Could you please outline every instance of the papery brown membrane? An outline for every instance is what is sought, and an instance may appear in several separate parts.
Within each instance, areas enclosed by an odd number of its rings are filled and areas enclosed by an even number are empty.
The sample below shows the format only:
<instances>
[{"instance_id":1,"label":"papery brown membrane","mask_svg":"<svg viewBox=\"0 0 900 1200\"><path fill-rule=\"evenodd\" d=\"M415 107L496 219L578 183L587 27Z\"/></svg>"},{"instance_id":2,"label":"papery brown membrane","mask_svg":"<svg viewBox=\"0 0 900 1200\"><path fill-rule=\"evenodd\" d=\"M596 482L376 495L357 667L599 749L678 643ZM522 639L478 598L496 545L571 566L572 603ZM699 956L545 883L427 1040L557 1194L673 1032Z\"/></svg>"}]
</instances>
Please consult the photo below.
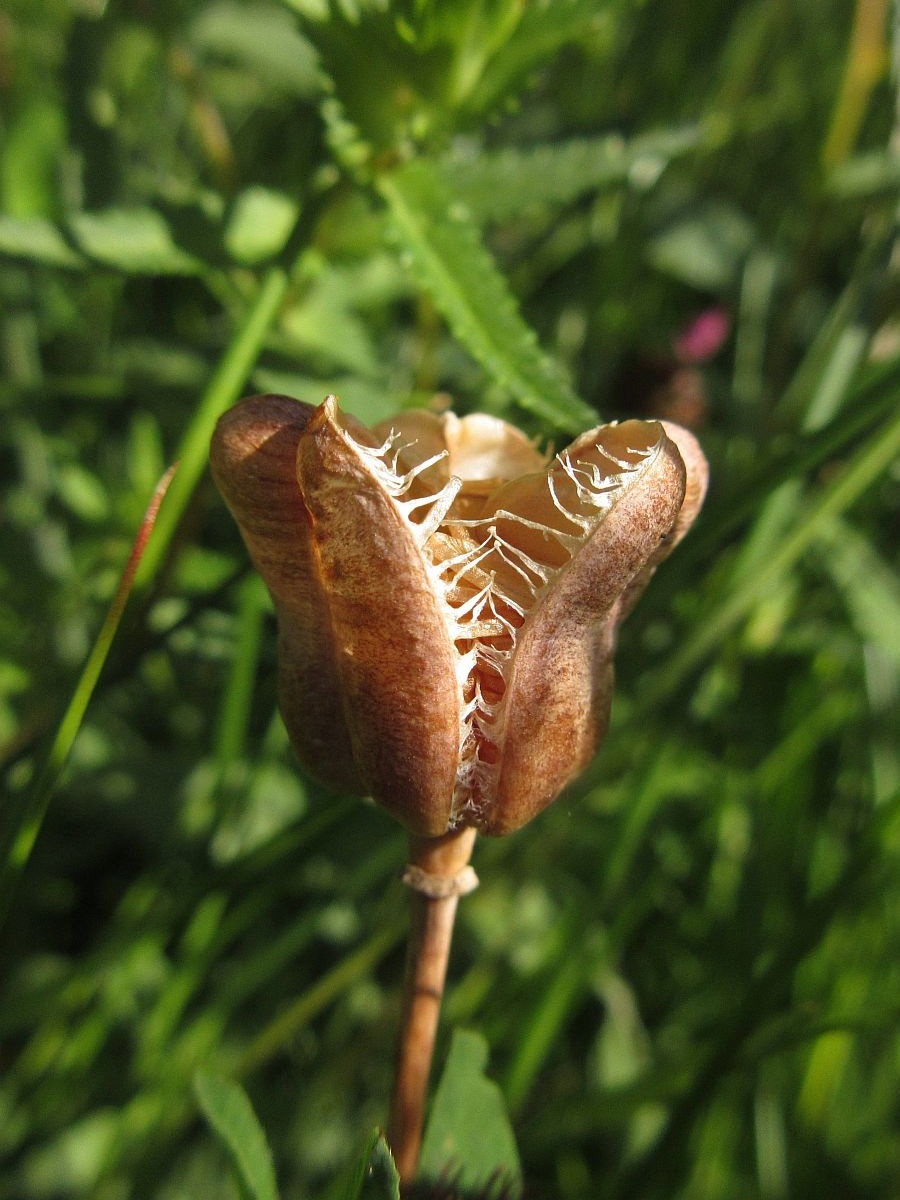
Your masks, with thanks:
<instances>
[{"instance_id":1,"label":"papery brown membrane","mask_svg":"<svg viewBox=\"0 0 900 1200\"><path fill-rule=\"evenodd\" d=\"M216 482L241 531L252 560L270 591L278 619L279 699L298 757L314 775L334 789L357 793L364 788L356 768L341 696L342 687L334 642L326 632L330 627L328 602L323 589L311 519L299 489L296 470L297 446L316 409L286 397L271 395L248 399L222 415L211 448L211 465ZM302 721L290 721L290 714L305 711Z\"/></svg>"},{"instance_id":2,"label":"papery brown membrane","mask_svg":"<svg viewBox=\"0 0 900 1200\"><path fill-rule=\"evenodd\" d=\"M413 833L431 837L446 831L454 779L459 720L452 650L423 561L408 527L355 440L336 422L333 403L317 409L282 396L260 396L241 402L221 419L214 436L211 459L214 477L242 532L252 559L272 594L279 626L279 700L285 723L299 759L318 779L334 788L372 796ZM353 423L357 439L374 441L363 426Z\"/></svg>"},{"instance_id":3,"label":"papery brown membrane","mask_svg":"<svg viewBox=\"0 0 900 1200\"><path fill-rule=\"evenodd\" d=\"M653 460L640 480L622 488L622 493L567 564L563 564L551 585L541 590L520 633L509 684L502 766L496 784L496 798L482 827L485 833L506 835L532 819L587 765L607 730L613 690L613 656L620 598L673 528L684 497L685 469L677 448L656 428ZM614 428L621 441L620 454L654 430L651 423L631 422ZM584 439L580 439L571 452L574 459Z\"/></svg>"},{"instance_id":4,"label":"papery brown membrane","mask_svg":"<svg viewBox=\"0 0 900 1200\"><path fill-rule=\"evenodd\" d=\"M358 770L368 792L414 833L431 837L446 831L454 779L459 720L454 651L431 579L412 528L376 471L378 459L359 450L368 431L355 425L353 438L339 425L332 407L326 403L317 411L299 445L297 460L300 488L313 519L321 580L329 599L330 631L340 660L343 702ZM316 703L315 691L307 697L305 708Z\"/></svg>"},{"instance_id":5,"label":"papery brown membrane","mask_svg":"<svg viewBox=\"0 0 900 1200\"><path fill-rule=\"evenodd\" d=\"M300 761L331 787L370 795L416 835L430 838L468 825L490 834L507 834L533 818L588 763L605 732L610 708L616 630L659 562L683 535L702 503L707 467L696 440L677 426L635 420L590 431L550 462L515 428L493 417L409 412L373 432L339 412L333 397L317 409L279 396L245 400L222 418L212 444L212 470L275 603L279 626L280 704Z\"/></svg>"}]
</instances>

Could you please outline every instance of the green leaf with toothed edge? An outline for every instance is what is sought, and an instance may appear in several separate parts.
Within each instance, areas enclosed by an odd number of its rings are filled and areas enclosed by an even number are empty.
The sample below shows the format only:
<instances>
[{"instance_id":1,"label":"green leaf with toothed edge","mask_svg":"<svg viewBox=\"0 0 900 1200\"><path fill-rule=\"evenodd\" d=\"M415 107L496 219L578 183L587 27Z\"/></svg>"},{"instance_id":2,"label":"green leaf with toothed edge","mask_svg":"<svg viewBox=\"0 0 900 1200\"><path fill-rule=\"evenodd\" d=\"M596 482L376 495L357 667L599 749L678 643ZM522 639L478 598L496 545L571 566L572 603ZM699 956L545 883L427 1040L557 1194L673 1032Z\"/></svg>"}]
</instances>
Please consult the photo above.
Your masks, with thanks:
<instances>
[{"instance_id":1,"label":"green leaf with toothed edge","mask_svg":"<svg viewBox=\"0 0 900 1200\"><path fill-rule=\"evenodd\" d=\"M569 204L584 194L625 184L637 193L651 189L670 162L696 148L702 135L698 126L670 130L666 128L626 139L617 133L590 138L574 138L567 141L526 148L506 147L499 151L456 151L440 161L440 168L459 199L470 207L476 219L484 224L514 219L526 208L556 209L559 205Z\"/></svg>"},{"instance_id":2,"label":"green leaf with toothed edge","mask_svg":"<svg viewBox=\"0 0 900 1200\"><path fill-rule=\"evenodd\" d=\"M415 160L379 178L376 185L389 206L393 223L414 275L430 295L455 334L499 386L511 393L520 405L559 430L575 432L597 424L597 413L577 397L558 365L539 346L534 333L522 318L508 285L481 240L480 232L463 204L456 202L435 165L425 160Z\"/></svg>"}]
</instances>

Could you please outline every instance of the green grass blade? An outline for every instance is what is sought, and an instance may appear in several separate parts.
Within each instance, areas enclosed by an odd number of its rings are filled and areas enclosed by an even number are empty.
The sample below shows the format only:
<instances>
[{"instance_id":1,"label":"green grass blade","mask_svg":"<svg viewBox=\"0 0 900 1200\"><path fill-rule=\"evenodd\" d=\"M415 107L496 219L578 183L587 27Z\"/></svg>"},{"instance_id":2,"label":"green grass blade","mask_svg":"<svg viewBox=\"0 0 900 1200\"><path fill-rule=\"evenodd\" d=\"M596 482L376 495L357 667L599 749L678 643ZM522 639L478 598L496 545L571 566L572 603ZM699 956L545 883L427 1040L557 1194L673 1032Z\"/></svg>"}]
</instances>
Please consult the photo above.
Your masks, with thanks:
<instances>
[{"instance_id":1,"label":"green grass blade","mask_svg":"<svg viewBox=\"0 0 900 1200\"><path fill-rule=\"evenodd\" d=\"M497 54L482 75L469 103L474 111L498 111L497 106L512 95L539 63L546 63L566 44L581 35L597 21L598 9L595 0L556 0L553 4L522 4L520 19L504 40L502 53Z\"/></svg>"},{"instance_id":2,"label":"green grass blade","mask_svg":"<svg viewBox=\"0 0 900 1200\"><path fill-rule=\"evenodd\" d=\"M370 1143L356 1191L349 1192L346 1200L400 1200L400 1177L385 1138L377 1133Z\"/></svg>"},{"instance_id":3,"label":"green grass blade","mask_svg":"<svg viewBox=\"0 0 900 1200\"><path fill-rule=\"evenodd\" d=\"M322 1009L326 1007L354 981L364 977L385 954L402 939L402 929L392 926L382 929L304 992L297 1000L275 1018L256 1038L241 1057L236 1074L243 1075L255 1070L267 1061Z\"/></svg>"},{"instance_id":4,"label":"green grass blade","mask_svg":"<svg viewBox=\"0 0 900 1200\"><path fill-rule=\"evenodd\" d=\"M167 554L177 528L206 465L210 438L218 417L238 399L279 311L288 286L288 275L282 268L273 268L263 278L255 298L233 340L208 386L182 439L178 452L180 468L170 494L170 499L158 524L157 535L142 563L136 583L138 589L144 590L154 578Z\"/></svg>"},{"instance_id":5,"label":"green grass blade","mask_svg":"<svg viewBox=\"0 0 900 1200\"><path fill-rule=\"evenodd\" d=\"M271 1152L262 1129L245 1092L239 1084L218 1077L205 1071L198 1071L194 1078L194 1089L201 1108L209 1123L230 1154L243 1188L253 1200L277 1200L278 1194Z\"/></svg>"},{"instance_id":6,"label":"green grass blade","mask_svg":"<svg viewBox=\"0 0 900 1200\"><path fill-rule=\"evenodd\" d=\"M863 644L877 648L900 674L900 581L895 570L878 552L873 543L846 520L823 523L819 536L825 555L826 568L843 594L854 625Z\"/></svg>"},{"instance_id":7,"label":"green grass blade","mask_svg":"<svg viewBox=\"0 0 900 1200\"><path fill-rule=\"evenodd\" d=\"M560 1032L582 992L585 984L585 967L577 954L571 954L558 968L524 1027L504 1088L511 1110L516 1113L525 1101Z\"/></svg>"},{"instance_id":8,"label":"green grass blade","mask_svg":"<svg viewBox=\"0 0 900 1200\"><path fill-rule=\"evenodd\" d=\"M393 222L419 282L428 292L456 335L499 386L509 392L520 405L560 431L576 432L597 423L597 413L577 397L556 363L539 348L534 333L522 319L506 281L482 243L478 229L465 208L446 187L437 168L424 160L415 160L378 179L377 187L389 206Z\"/></svg>"},{"instance_id":9,"label":"green grass blade","mask_svg":"<svg viewBox=\"0 0 900 1200\"><path fill-rule=\"evenodd\" d=\"M150 536L158 522L160 507L177 470L174 465L164 475L157 485L147 509L108 611L51 745L48 756L19 818L13 822L0 850L0 923L4 920L17 882L29 859L48 808L52 795L67 761L122 617Z\"/></svg>"},{"instance_id":10,"label":"green grass blade","mask_svg":"<svg viewBox=\"0 0 900 1200\"><path fill-rule=\"evenodd\" d=\"M696 564L706 562L732 537L753 521L772 493L788 480L806 475L833 459L846 453L848 448L893 415L897 404L897 391L900 386L900 364L893 360L864 370L860 382L851 391L841 415L823 429L799 435L793 435L788 449L772 453L767 462L752 476L741 481L739 489L731 488L727 495L708 504L699 530L679 548L679 554L667 567L667 575L677 571L686 577L696 570Z\"/></svg>"},{"instance_id":11,"label":"green grass blade","mask_svg":"<svg viewBox=\"0 0 900 1200\"><path fill-rule=\"evenodd\" d=\"M255 681L262 641L264 619L269 607L267 595L259 577L251 574L242 582L239 589L239 605L236 621L237 636L228 679L222 698L215 738L215 756L220 770L241 756L254 700Z\"/></svg>"},{"instance_id":12,"label":"green grass blade","mask_svg":"<svg viewBox=\"0 0 900 1200\"><path fill-rule=\"evenodd\" d=\"M375 1129L369 1136L362 1151L328 1190L325 1200L362 1200L364 1187L366 1183L373 1152L381 1137L380 1130Z\"/></svg>"},{"instance_id":13,"label":"green grass blade","mask_svg":"<svg viewBox=\"0 0 900 1200\"><path fill-rule=\"evenodd\" d=\"M808 432L822 428L852 397L850 382L863 358L871 334L872 280L876 266L888 259L893 238L879 227L878 232L863 245L853 275L833 305L782 397L779 406L780 419L792 422Z\"/></svg>"},{"instance_id":14,"label":"green grass blade","mask_svg":"<svg viewBox=\"0 0 900 1200\"><path fill-rule=\"evenodd\" d=\"M704 659L747 614L778 578L790 569L828 527L830 522L857 501L894 462L900 453L900 412L896 412L851 458L829 486L822 491L767 560L752 576L746 579L697 624L696 631L659 671L645 692L644 699L655 703L675 691L690 671Z\"/></svg>"}]
</instances>

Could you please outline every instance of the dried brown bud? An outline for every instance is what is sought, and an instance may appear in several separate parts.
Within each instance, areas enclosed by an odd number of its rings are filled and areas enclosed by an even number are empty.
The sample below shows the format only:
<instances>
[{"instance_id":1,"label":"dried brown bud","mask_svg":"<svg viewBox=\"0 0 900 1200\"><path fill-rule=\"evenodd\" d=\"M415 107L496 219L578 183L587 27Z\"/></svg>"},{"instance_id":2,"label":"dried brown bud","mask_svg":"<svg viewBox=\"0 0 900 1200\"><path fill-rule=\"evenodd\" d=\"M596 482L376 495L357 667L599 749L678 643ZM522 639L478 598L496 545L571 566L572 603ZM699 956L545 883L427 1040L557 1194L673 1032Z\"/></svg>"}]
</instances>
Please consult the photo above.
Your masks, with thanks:
<instances>
[{"instance_id":1,"label":"dried brown bud","mask_svg":"<svg viewBox=\"0 0 900 1200\"><path fill-rule=\"evenodd\" d=\"M493 417L406 412L373 431L340 412L333 396L316 408L273 394L243 401L221 419L212 443L212 471L273 598L279 621L280 707L299 758L312 773L336 789L370 795L414 834L430 838L471 825L488 834L506 834L520 827L547 806L592 757L608 726L616 630L660 562L687 530L703 502L707 463L692 434L666 423L631 421L590 430L549 462L517 429Z\"/></svg>"}]
</instances>

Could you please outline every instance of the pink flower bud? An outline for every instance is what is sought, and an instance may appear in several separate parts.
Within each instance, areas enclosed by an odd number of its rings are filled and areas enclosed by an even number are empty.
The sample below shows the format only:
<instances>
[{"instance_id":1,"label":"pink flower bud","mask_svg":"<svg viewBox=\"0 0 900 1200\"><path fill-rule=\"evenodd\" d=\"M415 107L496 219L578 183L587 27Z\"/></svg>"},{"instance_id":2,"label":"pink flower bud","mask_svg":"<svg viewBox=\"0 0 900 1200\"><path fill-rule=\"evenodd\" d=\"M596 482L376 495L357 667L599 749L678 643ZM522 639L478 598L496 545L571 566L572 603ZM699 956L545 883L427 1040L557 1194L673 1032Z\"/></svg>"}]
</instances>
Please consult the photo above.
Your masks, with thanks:
<instances>
[{"instance_id":1,"label":"pink flower bud","mask_svg":"<svg viewBox=\"0 0 900 1200\"><path fill-rule=\"evenodd\" d=\"M722 307L713 307L703 311L682 330L674 340L675 353L680 362L687 364L698 364L708 361L720 350L730 333L731 321L727 312Z\"/></svg>"}]
</instances>

